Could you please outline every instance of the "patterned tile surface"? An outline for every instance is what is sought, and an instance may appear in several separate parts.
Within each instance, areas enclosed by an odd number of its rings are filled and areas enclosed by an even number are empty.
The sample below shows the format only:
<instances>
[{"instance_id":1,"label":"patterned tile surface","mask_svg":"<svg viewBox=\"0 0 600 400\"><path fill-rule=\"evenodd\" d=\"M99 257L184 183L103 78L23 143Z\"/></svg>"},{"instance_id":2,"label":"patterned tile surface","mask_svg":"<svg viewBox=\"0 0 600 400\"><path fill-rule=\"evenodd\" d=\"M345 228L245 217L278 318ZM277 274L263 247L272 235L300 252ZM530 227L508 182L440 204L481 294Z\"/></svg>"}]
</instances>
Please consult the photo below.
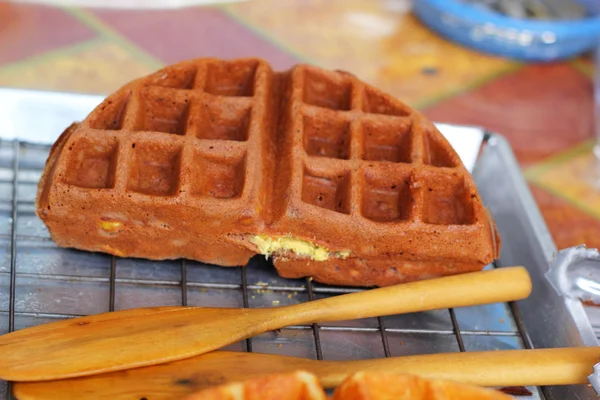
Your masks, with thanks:
<instances>
[{"instance_id":1,"label":"patterned tile surface","mask_svg":"<svg viewBox=\"0 0 600 400\"><path fill-rule=\"evenodd\" d=\"M258 56L266 59L277 68L286 68L296 63L296 59L264 40L217 9L199 7L190 9L162 11L116 11L108 10L96 11L95 14L100 20L109 25L126 38L159 59L168 64L187 59L199 57L208 57L231 58L249 56Z\"/></svg>"},{"instance_id":2,"label":"patterned tile surface","mask_svg":"<svg viewBox=\"0 0 600 400\"><path fill-rule=\"evenodd\" d=\"M600 237L597 232L600 232L600 221L589 214L585 213L575 205L531 183L530 188L538 205L558 249L584 244L592 248L600 248Z\"/></svg>"},{"instance_id":3,"label":"patterned tile surface","mask_svg":"<svg viewBox=\"0 0 600 400\"><path fill-rule=\"evenodd\" d=\"M90 42L84 42L78 46L74 46L65 51L58 51L29 59L27 62L17 63L0 70L0 86L50 90L57 89L65 91L104 94L110 93L132 79L155 71L131 55L116 43L100 40L95 40Z\"/></svg>"},{"instance_id":4,"label":"patterned tile surface","mask_svg":"<svg viewBox=\"0 0 600 400\"><path fill-rule=\"evenodd\" d=\"M295 0L275 3L271 0L255 0L251 2L235 3L228 8L229 12L251 26L262 30L265 36L274 38L283 46L302 56L306 60L329 68L347 70L367 81L386 90L409 104L418 106L469 88L515 67L514 63L472 51L442 39L426 28L404 9L394 10L381 6L379 2L352 1L348 2L338 0L326 1L311 1Z\"/></svg>"},{"instance_id":5,"label":"patterned tile surface","mask_svg":"<svg viewBox=\"0 0 600 400\"><path fill-rule=\"evenodd\" d=\"M592 85L590 79L568 64L529 65L513 73L499 78L477 89L457 96L425 110L426 115L433 119L448 122L481 125L506 136L513 147L520 162L526 165L540 161L567 148L590 138L592 134L593 120L593 108Z\"/></svg>"},{"instance_id":6,"label":"patterned tile surface","mask_svg":"<svg viewBox=\"0 0 600 400\"><path fill-rule=\"evenodd\" d=\"M600 163L591 150L593 143L589 142L575 147L530 168L525 173L527 178L533 183L576 207L591 216L600 220L600 187L596 188L594 182L600 183Z\"/></svg>"},{"instance_id":7,"label":"patterned tile surface","mask_svg":"<svg viewBox=\"0 0 600 400\"><path fill-rule=\"evenodd\" d=\"M29 5L13 5L0 2L0 65L24 59L88 40L96 36L93 31L63 11L55 8Z\"/></svg>"}]
</instances>

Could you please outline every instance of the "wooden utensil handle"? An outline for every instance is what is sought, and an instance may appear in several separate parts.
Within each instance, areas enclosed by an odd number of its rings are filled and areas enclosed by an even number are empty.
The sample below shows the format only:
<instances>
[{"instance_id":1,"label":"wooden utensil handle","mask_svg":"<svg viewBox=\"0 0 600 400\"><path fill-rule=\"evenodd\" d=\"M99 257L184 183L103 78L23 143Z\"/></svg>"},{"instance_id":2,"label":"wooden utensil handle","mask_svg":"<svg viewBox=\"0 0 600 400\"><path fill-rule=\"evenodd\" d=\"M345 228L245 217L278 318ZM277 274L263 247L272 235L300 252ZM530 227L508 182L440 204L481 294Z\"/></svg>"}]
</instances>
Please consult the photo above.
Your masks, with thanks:
<instances>
[{"instance_id":1,"label":"wooden utensil handle","mask_svg":"<svg viewBox=\"0 0 600 400\"><path fill-rule=\"evenodd\" d=\"M592 371L594 364L600 361L600 347L575 347L569 348L522 350L509 350L438 354L396 357L383 359L343 362L314 363L312 371L320 377L323 385L328 388L338 386L347 375L360 371L381 371L397 373L408 373L432 378L452 380L483 386L531 386L587 384L587 377Z\"/></svg>"},{"instance_id":2,"label":"wooden utensil handle","mask_svg":"<svg viewBox=\"0 0 600 400\"><path fill-rule=\"evenodd\" d=\"M42 382L16 382L14 387L15 395L21 400L61 399L66 400L102 399L121 400L142 399L179 399L192 392L218 383L233 382L260 376L303 370L316 374L324 387L335 388L350 374L361 371L400 373L413 374L435 379L446 379L483 386L515 386L583 384L587 383L587 376L600 357L600 346L550 349L493 351L422 355L354 361L318 361L309 359L256 353L217 351L181 361L101 375L74 379L64 379Z\"/></svg>"},{"instance_id":3,"label":"wooden utensil handle","mask_svg":"<svg viewBox=\"0 0 600 400\"><path fill-rule=\"evenodd\" d=\"M432 310L518 300L528 297L531 292L532 286L527 269L517 266L457 275L403 284L333 297L281 308L288 316L296 312L295 321L305 323L346 320Z\"/></svg>"}]
</instances>

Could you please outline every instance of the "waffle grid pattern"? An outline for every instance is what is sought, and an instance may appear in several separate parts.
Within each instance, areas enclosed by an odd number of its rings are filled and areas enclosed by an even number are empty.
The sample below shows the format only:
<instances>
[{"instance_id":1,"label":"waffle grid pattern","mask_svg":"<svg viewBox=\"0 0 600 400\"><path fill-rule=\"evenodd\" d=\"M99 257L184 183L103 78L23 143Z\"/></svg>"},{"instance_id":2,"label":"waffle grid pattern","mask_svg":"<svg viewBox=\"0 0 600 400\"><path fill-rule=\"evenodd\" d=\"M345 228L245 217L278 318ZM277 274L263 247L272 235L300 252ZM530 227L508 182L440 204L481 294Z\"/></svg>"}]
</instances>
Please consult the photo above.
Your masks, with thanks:
<instances>
[{"instance_id":1,"label":"waffle grid pattern","mask_svg":"<svg viewBox=\"0 0 600 400\"><path fill-rule=\"evenodd\" d=\"M261 119L263 115L255 115L253 104L261 102L265 93L255 93L254 87L262 85L254 81L267 79L268 67L257 62L233 65L224 62L191 65L181 74L160 71L148 77L138 90L115 100L108 98L103 104L99 113L87 121L85 135L77 140L68 159L64 183L83 189L103 189L161 197L170 196L190 196L200 198L215 198L219 200L238 199L242 197L247 174L246 157L254 158L252 139L260 133L260 124L249 124L252 118Z\"/></svg>"},{"instance_id":2,"label":"waffle grid pattern","mask_svg":"<svg viewBox=\"0 0 600 400\"><path fill-rule=\"evenodd\" d=\"M470 225L477 221L471 195L476 191L467 189L459 159L453 154L449 154L418 121L410 110L345 73L333 73L326 75L312 71L311 67L303 67L293 79L303 80L301 84L295 84L292 100L302 112L291 132L298 137L292 142L304 148L301 197L303 202L337 212L380 222L416 221L436 225Z\"/></svg>"},{"instance_id":3,"label":"waffle grid pattern","mask_svg":"<svg viewBox=\"0 0 600 400\"><path fill-rule=\"evenodd\" d=\"M70 146L64 181L69 185L85 189L104 189L162 197L189 197L215 202L245 198L244 189L251 178L246 161L258 159L260 135L268 109L255 105L265 105L273 94L259 88L272 87L265 81L275 79L269 66L261 62L251 60L245 63L222 61L212 61L186 65L185 69L174 74L164 70L151 75L129 95L106 99L98 113L87 121L86 135ZM305 160L291 173L302 174L300 188L292 189L292 197L313 206L378 222L419 222L436 225L469 225L478 221L472 200L456 155L448 153L411 113L410 109L345 73L323 74L307 66L298 66L290 75L292 91L291 106L298 105L299 114L291 117L293 144Z\"/></svg>"}]
</instances>

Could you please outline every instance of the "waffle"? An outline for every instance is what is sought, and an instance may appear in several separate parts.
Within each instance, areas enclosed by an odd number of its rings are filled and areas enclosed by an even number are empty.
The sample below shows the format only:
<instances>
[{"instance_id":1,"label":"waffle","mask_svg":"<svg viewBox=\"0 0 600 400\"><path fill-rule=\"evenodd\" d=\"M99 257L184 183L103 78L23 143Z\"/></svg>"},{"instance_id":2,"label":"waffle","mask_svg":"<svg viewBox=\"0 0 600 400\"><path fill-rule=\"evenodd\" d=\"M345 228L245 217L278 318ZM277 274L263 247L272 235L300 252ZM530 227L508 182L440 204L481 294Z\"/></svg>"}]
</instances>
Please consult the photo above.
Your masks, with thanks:
<instances>
[{"instance_id":1,"label":"waffle","mask_svg":"<svg viewBox=\"0 0 600 400\"><path fill-rule=\"evenodd\" d=\"M334 392L330 399L335 400L511 400L511 397L500 392L471 385L456 383L448 381L421 378L414 376L390 373L373 373L359 372L348 377ZM272 399L289 400L323 400L327 398L316 377L307 372L299 371L294 373L270 375L241 382L230 383L203 390L188 396L184 400L256 400L261 399L268 400Z\"/></svg>"},{"instance_id":2,"label":"waffle","mask_svg":"<svg viewBox=\"0 0 600 400\"><path fill-rule=\"evenodd\" d=\"M258 253L271 258L280 276L288 278L310 277L323 283L354 286L381 286L479 270L496 258L501 247L495 224L483 204L471 177L454 150L432 123L403 103L347 72L326 70L308 65L298 65L285 72L276 72L261 59L224 60L203 58L182 62L130 82L106 98L86 119L67 128L53 146L39 184L36 209L57 245L119 256L158 259L184 258L224 266L243 266Z\"/></svg>"}]
</instances>

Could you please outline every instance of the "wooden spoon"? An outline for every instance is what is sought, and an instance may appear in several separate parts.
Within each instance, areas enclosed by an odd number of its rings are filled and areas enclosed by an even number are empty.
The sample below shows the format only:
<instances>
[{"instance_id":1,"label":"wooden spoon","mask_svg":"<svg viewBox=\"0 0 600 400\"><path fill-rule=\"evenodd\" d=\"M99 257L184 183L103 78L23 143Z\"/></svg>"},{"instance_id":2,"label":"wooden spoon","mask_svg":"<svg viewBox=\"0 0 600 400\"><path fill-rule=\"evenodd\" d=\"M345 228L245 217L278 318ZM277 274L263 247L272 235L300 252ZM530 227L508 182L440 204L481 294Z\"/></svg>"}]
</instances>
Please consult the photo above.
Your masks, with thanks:
<instances>
[{"instance_id":1,"label":"wooden spoon","mask_svg":"<svg viewBox=\"0 0 600 400\"><path fill-rule=\"evenodd\" d=\"M483 386L514 386L586 384L588 376L600 358L600 347L578 347L571 348L493 351L423 355L353 361L321 361L283 356L252 353L217 351L170 363L79 378L42 382L19 382L14 385L14 394L20 400L60 399L65 400L107 399L114 400L155 400L178 399L194 391L222 383L242 380L266 374L305 370L315 374L325 388L335 388L350 374L360 371L381 371L413 374L431 378L445 379Z\"/></svg>"},{"instance_id":2,"label":"wooden spoon","mask_svg":"<svg viewBox=\"0 0 600 400\"><path fill-rule=\"evenodd\" d=\"M363 291L284 307L252 309L185 307L164 307L144 308L94 315L56 322L26 329L0 336L0 378L9 381L40 381L89 375L180 360L214 350L264 332L288 326L330 321L337 321L508 301L526 298L531 293L531 281L525 267L510 267L446 277Z\"/></svg>"}]
</instances>

